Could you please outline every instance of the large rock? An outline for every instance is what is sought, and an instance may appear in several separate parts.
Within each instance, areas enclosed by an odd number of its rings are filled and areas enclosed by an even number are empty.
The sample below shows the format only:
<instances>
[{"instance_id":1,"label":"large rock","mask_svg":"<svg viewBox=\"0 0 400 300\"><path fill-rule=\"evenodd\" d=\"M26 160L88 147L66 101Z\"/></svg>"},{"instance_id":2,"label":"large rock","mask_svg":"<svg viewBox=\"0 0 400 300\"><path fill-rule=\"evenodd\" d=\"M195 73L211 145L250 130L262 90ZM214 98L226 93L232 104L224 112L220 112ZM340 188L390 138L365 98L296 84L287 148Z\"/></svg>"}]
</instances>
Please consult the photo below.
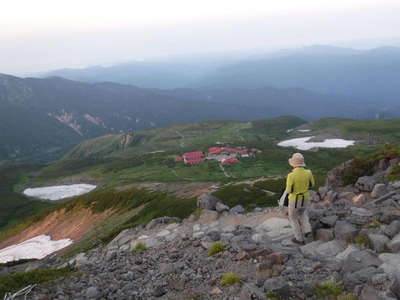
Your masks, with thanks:
<instances>
[{"instance_id":1,"label":"large rock","mask_svg":"<svg viewBox=\"0 0 400 300\"><path fill-rule=\"evenodd\" d=\"M203 209L199 218L199 223L202 224L208 224L217 220L219 216L217 211Z\"/></svg>"},{"instance_id":2,"label":"large rock","mask_svg":"<svg viewBox=\"0 0 400 300\"><path fill-rule=\"evenodd\" d=\"M373 213L369 210L364 208L358 207L351 207L351 209L352 215L356 216L365 217L372 217L373 215Z\"/></svg>"},{"instance_id":3,"label":"large rock","mask_svg":"<svg viewBox=\"0 0 400 300\"><path fill-rule=\"evenodd\" d=\"M279 295L284 299L288 299L290 296L290 291L288 282L286 278L282 277L278 277L276 278L272 278L265 281L264 286L264 291L267 292L271 292L275 293Z\"/></svg>"},{"instance_id":4,"label":"large rock","mask_svg":"<svg viewBox=\"0 0 400 300\"><path fill-rule=\"evenodd\" d=\"M333 169L327 173L327 179L326 184L329 189L339 187L343 185L343 175L349 170L353 168L353 160L350 160Z\"/></svg>"},{"instance_id":5,"label":"large rock","mask_svg":"<svg viewBox=\"0 0 400 300\"><path fill-rule=\"evenodd\" d=\"M344 241L348 241L349 239L353 238L358 234L359 230L353 225L345 221L338 221L335 226L334 230L335 236L336 238Z\"/></svg>"},{"instance_id":6,"label":"large rock","mask_svg":"<svg viewBox=\"0 0 400 300\"><path fill-rule=\"evenodd\" d=\"M372 287L371 287L367 285L363 287L363 288L360 295L359 300L384 300L380 292Z\"/></svg>"},{"instance_id":7,"label":"large rock","mask_svg":"<svg viewBox=\"0 0 400 300\"><path fill-rule=\"evenodd\" d=\"M387 192L387 186L385 184L379 183L375 185L371 193L371 197L374 198L378 198L385 195Z\"/></svg>"},{"instance_id":8,"label":"large rock","mask_svg":"<svg viewBox=\"0 0 400 300\"><path fill-rule=\"evenodd\" d=\"M371 245L373 249L374 250L379 253L385 251L387 246L386 246L389 241L389 239L387 236L379 234L369 234L367 235L370 241Z\"/></svg>"},{"instance_id":9,"label":"large rock","mask_svg":"<svg viewBox=\"0 0 400 300\"><path fill-rule=\"evenodd\" d=\"M332 259L341 252L345 250L346 247L344 242L336 240L334 240L318 245L315 250L315 254L319 257L323 259Z\"/></svg>"},{"instance_id":10,"label":"large rock","mask_svg":"<svg viewBox=\"0 0 400 300\"><path fill-rule=\"evenodd\" d=\"M300 249L304 256L309 257L315 257L317 254L317 249L323 242L318 240L313 242L312 242L300 247Z\"/></svg>"},{"instance_id":11,"label":"large rock","mask_svg":"<svg viewBox=\"0 0 400 300\"><path fill-rule=\"evenodd\" d=\"M334 227L338 219L339 218L335 215L331 215L333 216L327 216L320 219L320 222L324 225L330 227Z\"/></svg>"},{"instance_id":12,"label":"large rock","mask_svg":"<svg viewBox=\"0 0 400 300\"><path fill-rule=\"evenodd\" d=\"M349 255L344 261L343 268L343 274L355 272L368 267L379 267L382 263L382 262L372 251L366 250L362 250L358 251L355 251L350 254Z\"/></svg>"},{"instance_id":13,"label":"large rock","mask_svg":"<svg viewBox=\"0 0 400 300\"><path fill-rule=\"evenodd\" d=\"M398 220L394 220L385 228L384 233L386 235L390 238L392 238L398 234L399 232L400 234L400 221Z\"/></svg>"},{"instance_id":14,"label":"large rock","mask_svg":"<svg viewBox=\"0 0 400 300\"><path fill-rule=\"evenodd\" d=\"M153 229L159 225L166 224L174 223L178 223L181 222L181 219L174 217L165 216L163 217L162 217L154 219L151 221L146 225L146 229L149 230Z\"/></svg>"},{"instance_id":15,"label":"large rock","mask_svg":"<svg viewBox=\"0 0 400 300\"><path fill-rule=\"evenodd\" d=\"M374 188L374 187L377 182L377 181L374 177L370 176L363 176L358 179L355 185L356 188L362 192L371 192Z\"/></svg>"},{"instance_id":16,"label":"large rock","mask_svg":"<svg viewBox=\"0 0 400 300\"><path fill-rule=\"evenodd\" d=\"M221 201L216 197L212 195L209 193L204 193L197 198L197 207L203 209L211 210L215 210L216 208L217 203Z\"/></svg>"},{"instance_id":17,"label":"large rock","mask_svg":"<svg viewBox=\"0 0 400 300\"><path fill-rule=\"evenodd\" d=\"M379 255L379 259L384 262L383 263L380 267L381 268L387 273L393 275L398 273L396 272L400 272L400 254L387 253L383 253Z\"/></svg>"},{"instance_id":18,"label":"large rock","mask_svg":"<svg viewBox=\"0 0 400 300\"><path fill-rule=\"evenodd\" d=\"M343 260L347 259L350 254L354 252L359 251L359 248L352 244L350 244L345 250L337 254L336 259L340 261Z\"/></svg>"},{"instance_id":19,"label":"large rock","mask_svg":"<svg viewBox=\"0 0 400 300\"><path fill-rule=\"evenodd\" d=\"M100 294L97 288L95 287L90 287L86 290L85 295L86 293L86 298L89 299L97 299L100 295Z\"/></svg>"},{"instance_id":20,"label":"large rock","mask_svg":"<svg viewBox=\"0 0 400 300\"><path fill-rule=\"evenodd\" d=\"M400 252L400 233L396 235L387 245L389 249L393 252Z\"/></svg>"},{"instance_id":21,"label":"large rock","mask_svg":"<svg viewBox=\"0 0 400 300\"><path fill-rule=\"evenodd\" d=\"M316 231L316 239L319 240L327 242L333 240L334 238L334 234L332 229L328 229L322 228Z\"/></svg>"},{"instance_id":22,"label":"large rock","mask_svg":"<svg viewBox=\"0 0 400 300\"><path fill-rule=\"evenodd\" d=\"M239 214L243 214L245 212L245 208L244 210L243 206L239 205L238 205L234 206L234 207L230 209L230 213Z\"/></svg>"},{"instance_id":23,"label":"large rock","mask_svg":"<svg viewBox=\"0 0 400 300\"><path fill-rule=\"evenodd\" d=\"M219 201L216 205L216 207L215 207L217 212L221 213L225 211L229 211L229 206L226 205L220 202Z\"/></svg>"},{"instance_id":24,"label":"large rock","mask_svg":"<svg viewBox=\"0 0 400 300\"><path fill-rule=\"evenodd\" d=\"M368 282L373 276L377 274L382 273L382 270L379 269L374 267L368 267L358 271L344 274L344 283L346 288L350 290L354 289L355 286L364 284Z\"/></svg>"},{"instance_id":25,"label":"large rock","mask_svg":"<svg viewBox=\"0 0 400 300\"><path fill-rule=\"evenodd\" d=\"M400 220L400 212L392 207L393 206L383 206L381 210L381 214L379 218L379 221L385 224L390 224L394 221L396 220Z\"/></svg>"},{"instance_id":26,"label":"large rock","mask_svg":"<svg viewBox=\"0 0 400 300\"><path fill-rule=\"evenodd\" d=\"M261 233L265 233L271 238L281 238L291 236L293 233L292 229L288 220L289 219L283 218L273 217L268 219L256 227L256 231L260 232Z\"/></svg>"}]
</instances>

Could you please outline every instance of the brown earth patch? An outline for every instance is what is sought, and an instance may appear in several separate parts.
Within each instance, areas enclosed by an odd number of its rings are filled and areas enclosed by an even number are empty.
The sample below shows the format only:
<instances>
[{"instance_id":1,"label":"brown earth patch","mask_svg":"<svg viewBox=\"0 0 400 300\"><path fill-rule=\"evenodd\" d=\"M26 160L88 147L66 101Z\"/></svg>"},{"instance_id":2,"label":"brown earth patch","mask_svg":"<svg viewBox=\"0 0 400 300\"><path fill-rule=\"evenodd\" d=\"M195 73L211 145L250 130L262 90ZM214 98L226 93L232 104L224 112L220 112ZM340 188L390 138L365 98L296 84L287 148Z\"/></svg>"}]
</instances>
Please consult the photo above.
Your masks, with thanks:
<instances>
[{"instance_id":1,"label":"brown earth patch","mask_svg":"<svg viewBox=\"0 0 400 300\"><path fill-rule=\"evenodd\" d=\"M101 213L95 214L88 208L81 208L79 211L67 212L63 209L58 210L51 213L42 220L19 233L1 242L0 243L0 249L6 247L23 242L40 235L47 235L51 236L52 240L57 240L67 238L77 241L87 233L99 222L107 218L113 214L113 210L108 210Z\"/></svg>"}]
</instances>

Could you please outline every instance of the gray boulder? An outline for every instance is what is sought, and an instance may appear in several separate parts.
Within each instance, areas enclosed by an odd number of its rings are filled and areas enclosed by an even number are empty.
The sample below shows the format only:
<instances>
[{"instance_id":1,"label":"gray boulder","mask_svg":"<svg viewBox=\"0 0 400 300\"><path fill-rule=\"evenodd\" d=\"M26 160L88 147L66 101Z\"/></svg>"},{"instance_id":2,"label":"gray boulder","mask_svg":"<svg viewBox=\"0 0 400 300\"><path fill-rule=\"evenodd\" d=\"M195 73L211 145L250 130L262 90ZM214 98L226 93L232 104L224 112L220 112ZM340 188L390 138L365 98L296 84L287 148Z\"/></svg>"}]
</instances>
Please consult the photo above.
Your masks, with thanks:
<instances>
[{"instance_id":1,"label":"gray boulder","mask_svg":"<svg viewBox=\"0 0 400 300\"><path fill-rule=\"evenodd\" d=\"M217 212L221 213L225 211L229 211L229 206L226 205L220 202L217 202L216 206L215 208Z\"/></svg>"},{"instance_id":2,"label":"gray boulder","mask_svg":"<svg viewBox=\"0 0 400 300\"><path fill-rule=\"evenodd\" d=\"M382 263L382 262L372 251L366 250L362 250L358 251L355 251L349 254L347 258L344 260L343 267L343 272L344 274L348 273L352 273L369 267L379 267Z\"/></svg>"},{"instance_id":3,"label":"gray boulder","mask_svg":"<svg viewBox=\"0 0 400 300\"><path fill-rule=\"evenodd\" d=\"M379 259L384 262L383 263L380 267L381 268L385 271L385 273L392 275L396 275L398 271L399 273L400 271L400 254L388 253L383 253L379 255Z\"/></svg>"},{"instance_id":4,"label":"gray boulder","mask_svg":"<svg viewBox=\"0 0 400 300\"><path fill-rule=\"evenodd\" d=\"M379 183L375 185L371 193L371 197L374 198L378 198L385 195L387 192L387 188L385 184Z\"/></svg>"},{"instance_id":5,"label":"gray boulder","mask_svg":"<svg viewBox=\"0 0 400 300\"><path fill-rule=\"evenodd\" d=\"M151 221L146 225L146 229L149 230L153 229L159 225L173 223L177 223L181 222L181 219L174 217L173 217L166 216L162 217L154 219Z\"/></svg>"},{"instance_id":6,"label":"gray boulder","mask_svg":"<svg viewBox=\"0 0 400 300\"><path fill-rule=\"evenodd\" d=\"M345 221L338 221L335 226L334 230L335 236L336 238L341 240L346 241L349 239L353 238L358 234L359 230L353 225Z\"/></svg>"},{"instance_id":7,"label":"gray boulder","mask_svg":"<svg viewBox=\"0 0 400 300\"><path fill-rule=\"evenodd\" d=\"M95 299L99 297L100 295L100 294L97 288L95 287L90 287L86 290L85 295L86 293L86 298L89 299Z\"/></svg>"},{"instance_id":8,"label":"gray boulder","mask_svg":"<svg viewBox=\"0 0 400 300\"><path fill-rule=\"evenodd\" d=\"M385 251L387 246L386 246L389 241L390 241L388 237L384 235L378 234L369 234L367 235L370 241L371 245L373 249L374 250L379 253Z\"/></svg>"},{"instance_id":9,"label":"gray boulder","mask_svg":"<svg viewBox=\"0 0 400 300\"><path fill-rule=\"evenodd\" d=\"M367 285L363 287L363 288L360 295L359 300L383 300L381 293L377 290L370 286Z\"/></svg>"},{"instance_id":10,"label":"gray boulder","mask_svg":"<svg viewBox=\"0 0 400 300\"><path fill-rule=\"evenodd\" d=\"M393 252L400 252L400 233L396 235L387 245L389 249Z\"/></svg>"},{"instance_id":11,"label":"gray boulder","mask_svg":"<svg viewBox=\"0 0 400 300\"><path fill-rule=\"evenodd\" d=\"M219 241L221 238L221 234L218 230L214 229L210 230L206 235L213 241Z\"/></svg>"},{"instance_id":12,"label":"gray boulder","mask_svg":"<svg viewBox=\"0 0 400 300\"><path fill-rule=\"evenodd\" d=\"M197 207L203 209L211 210L215 210L216 208L217 203L221 200L214 196L209 193L204 193L197 198Z\"/></svg>"},{"instance_id":13,"label":"gray boulder","mask_svg":"<svg viewBox=\"0 0 400 300\"><path fill-rule=\"evenodd\" d=\"M367 283L374 275L382 273L382 270L379 269L374 267L368 267L358 271L344 274L344 284L346 288L350 290L354 289L355 286Z\"/></svg>"},{"instance_id":14,"label":"gray boulder","mask_svg":"<svg viewBox=\"0 0 400 300\"><path fill-rule=\"evenodd\" d=\"M241 214L245 212L245 209L242 207L244 206L238 205L230 209L230 212L233 213L237 214Z\"/></svg>"},{"instance_id":15,"label":"gray boulder","mask_svg":"<svg viewBox=\"0 0 400 300\"><path fill-rule=\"evenodd\" d=\"M267 292L272 292L277 294L286 299L290 297L290 289L287 278L281 277L275 277L277 278L272 278L265 281L264 284L264 291Z\"/></svg>"},{"instance_id":16,"label":"gray boulder","mask_svg":"<svg viewBox=\"0 0 400 300\"><path fill-rule=\"evenodd\" d=\"M398 220L394 220L385 228L384 233L386 235L390 238L392 238L398 234L399 232L400 234L400 221Z\"/></svg>"},{"instance_id":17,"label":"gray boulder","mask_svg":"<svg viewBox=\"0 0 400 300\"><path fill-rule=\"evenodd\" d=\"M355 185L355 186L359 191L364 192L371 192L374 188L377 181L374 177L370 176L363 176L358 179Z\"/></svg>"},{"instance_id":18,"label":"gray boulder","mask_svg":"<svg viewBox=\"0 0 400 300\"><path fill-rule=\"evenodd\" d=\"M334 227L338 219L339 218L335 215L331 215L333 216L327 216L320 219L320 222L325 225L329 227Z\"/></svg>"},{"instance_id":19,"label":"gray boulder","mask_svg":"<svg viewBox=\"0 0 400 300\"><path fill-rule=\"evenodd\" d=\"M316 231L316 239L319 240L327 242L333 240L334 238L334 234L332 229L328 229L322 228Z\"/></svg>"},{"instance_id":20,"label":"gray boulder","mask_svg":"<svg viewBox=\"0 0 400 300\"><path fill-rule=\"evenodd\" d=\"M327 259L327 260L335 258L339 253L345 250L346 246L344 242L336 240L333 240L319 245L315 250L315 254L319 257L323 259Z\"/></svg>"},{"instance_id":21,"label":"gray boulder","mask_svg":"<svg viewBox=\"0 0 400 300\"><path fill-rule=\"evenodd\" d=\"M319 246L324 243L323 242L318 240L313 242L312 242L300 247L300 249L303 255L307 257L314 257L316 256L316 252L318 247Z\"/></svg>"}]
</instances>

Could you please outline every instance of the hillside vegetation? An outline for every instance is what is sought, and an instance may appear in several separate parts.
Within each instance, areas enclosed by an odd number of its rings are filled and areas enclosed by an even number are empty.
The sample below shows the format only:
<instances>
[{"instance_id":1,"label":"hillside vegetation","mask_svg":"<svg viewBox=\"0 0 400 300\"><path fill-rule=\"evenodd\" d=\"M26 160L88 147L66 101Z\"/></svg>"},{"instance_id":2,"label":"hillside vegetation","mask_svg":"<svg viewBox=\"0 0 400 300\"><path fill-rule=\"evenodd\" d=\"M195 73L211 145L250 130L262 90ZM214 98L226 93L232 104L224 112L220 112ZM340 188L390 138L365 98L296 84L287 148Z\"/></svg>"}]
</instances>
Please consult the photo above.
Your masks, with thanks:
<instances>
[{"instance_id":1,"label":"hillside vegetation","mask_svg":"<svg viewBox=\"0 0 400 300\"><path fill-rule=\"evenodd\" d=\"M21 220L36 213L52 206L51 203L41 201L33 200L21 194L19 190L19 185L26 183L28 179L28 174L38 169L38 166L14 166L9 165L5 166L0 166L0 230L6 228L11 227Z\"/></svg>"},{"instance_id":2,"label":"hillside vegetation","mask_svg":"<svg viewBox=\"0 0 400 300\"><path fill-rule=\"evenodd\" d=\"M277 118L260 120L251 122L217 121L176 125L164 128L138 132L130 134L110 135L83 142L72 150L61 160L43 169L37 180L43 182L60 178L70 178L67 180L92 180L101 184L111 185L126 184L132 182L154 181L167 182L194 181L215 181L226 182L266 176L278 176L289 172L287 160L293 152L293 148L282 148L275 145L280 141L297 137L314 135L318 138L347 138L359 141L355 146L344 149L325 149L313 152L303 151L309 166L316 173L322 175L338 164L355 156L370 153L386 142L396 142L400 126L400 119L388 120L362 121L347 119L324 119L309 123L297 117L286 116ZM243 146L260 150L254 158L244 158L237 164L225 167L227 174L222 171L216 161L210 161L190 167L175 161L175 157L187 151L207 151L208 147L220 145ZM287 131L296 128L307 129L311 132L301 132L297 130Z\"/></svg>"}]
</instances>

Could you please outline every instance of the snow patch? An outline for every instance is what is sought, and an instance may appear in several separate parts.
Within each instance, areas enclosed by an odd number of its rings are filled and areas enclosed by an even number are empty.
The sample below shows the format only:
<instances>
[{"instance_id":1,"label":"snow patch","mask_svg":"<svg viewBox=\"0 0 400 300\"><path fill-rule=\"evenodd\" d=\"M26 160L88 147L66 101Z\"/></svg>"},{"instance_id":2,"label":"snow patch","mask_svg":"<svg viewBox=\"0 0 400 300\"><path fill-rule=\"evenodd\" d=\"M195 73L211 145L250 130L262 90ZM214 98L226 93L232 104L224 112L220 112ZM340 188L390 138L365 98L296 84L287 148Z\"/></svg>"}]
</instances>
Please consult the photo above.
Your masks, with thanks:
<instances>
[{"instance_id":1,"label":"snow patch","mask_svg":"<svg viewBox=\"0 0 400 300\"><path fill-rule=\"evenodd\" d=\"M68 198L85 194L93 190L97 187L96 185L84 184L74 184L72 185L65 185L45 187L35 188L29 188L24 190L23 193L24 194L31 197L34 197L46 200L51 200L53 201Z\"/></svg>"},{"instance_id":2,"label":"snow patch","mask_svg":"<svg viewBox=\"0 0 400 300\"><path fill-rule=\"evenodd\" d=\"M63 239L55 241L51 240L51 237L46 235L41 235L25 241L19 244L13 245L0 250L0 263L5 263L18 260L25 259L41 259L54 252L55 252L72 244L74 242L70 239Z\"/></svg>"},{"instance_id":3,"label":"snow patch","mask_svg":"<svg viewBox=\"0 0 400 300\"><path fill-rule=\"evenodd\" d=\"M312 130L308 129L300 129L296 131L301 132L305 133L303 132L309 132Z\"/></svg>"},{"instance_id":4,"label":"snow patch","mask_svg":"<svg viewBox=\"0 0 400 300\"><path fill-rule=\"evenodd\" d=\"M278 146L285 147L294 147L300 150L310 150L310 149L318 147L323 148L345 148L351 146L355 144L355 141L351 140L337 139L327 139L322 142L309 142L310 139L314 138L314 136L310 136L312 137L297 138L283 141L279 143L278 142Z\"/></svg>"}]
</instances>

